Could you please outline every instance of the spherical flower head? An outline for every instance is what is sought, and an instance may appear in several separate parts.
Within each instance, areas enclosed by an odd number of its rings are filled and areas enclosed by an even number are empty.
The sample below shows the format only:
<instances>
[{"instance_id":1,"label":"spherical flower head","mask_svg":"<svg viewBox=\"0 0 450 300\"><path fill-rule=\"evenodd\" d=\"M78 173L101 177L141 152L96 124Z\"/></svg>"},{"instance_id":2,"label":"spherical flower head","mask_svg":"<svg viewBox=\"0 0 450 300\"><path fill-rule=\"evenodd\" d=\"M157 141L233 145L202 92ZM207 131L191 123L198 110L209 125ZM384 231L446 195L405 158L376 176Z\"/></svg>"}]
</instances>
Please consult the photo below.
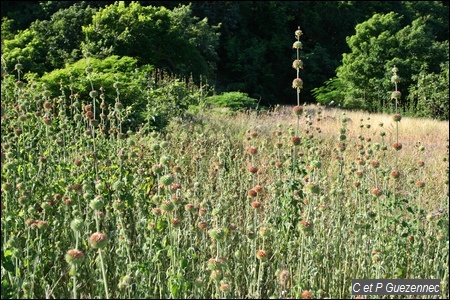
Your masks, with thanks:
<instances>
[{"instance_id":1,"label":"spherical flower head","mask_svg":"<svg viewBox=\"0 0 450 300\"><path fill-rule=\"evenodd\" d=\"M164 170L164 166L161 164L156 164L152 166L152 171L156 174L161 174Z\"/></svg>"},{"instance_id":2,"label":"spherical flower head","mask_svg":"<svg viewBox=\"0 0 450 300\"><path fill-rule=\"evenodd\" d=\"M398 68L394 66L391 71L395 74L398 72Z\"/></svg>"},{"instance_id":3,"label":"spherical flower head","mask_svg":"<svg viewBox=\"0 0 450 300\"><path fill-rule=\"evenodd\" d=\"M17 88L22 88L24 86L24 82L19 80L18 82L17 80L15 84Z\"/></svg>"},{"instance_id":4,"label":"spherical flower head","mask_svg":"<svg viewBox=\"0 0 450 300\"><path fill-rule=\"evenodd\" d=\"M400 172L397 170L392 170L390 174L391 177L395 179L398 179L400 176Z\"/></svg>"},{"instance_id":5,"label":"spherical flower head","mask_svg":"<svg viewBox=\"0 0 450 300\"><path fill-rule=\"evenodd\" d=\"M296 146L300 145L301 141L300 137L295 137L297 136L293 137L292 136L291 140L294 145L295 146Z\"/></svg>"},{"instance_id":6,"label":"spherical flower head","mask_svg":"<svg viewBox=\"0 0 450 300\"><path fill-rule=\"evenodd\" d=\"M303 35L302 29L301 31L300 28L299 29L295 31L295 37L298 38L302 35Z\"/></svg>"},{"instance_id":7,"label":"spherical flower head","mask_svg":"<svg viewBox=\"0 0 450 300\"><path fill-rule=\"evenodd\" d=\"M393 91L391 94L391 100L400 100L401 96L401 92L399 91Z\"/></svg>"},{"instance_id":8,"label":"spherical flower head","mask_svg":"<svg viewBox=\"0 0 450 300\"><path fill-rule=\"evenodd\" d=\"M217 240L221 240L225 237L225 233L222 229L222 228L217 227L208 231L209 234L212 239Z\"/></svg>"},{"instance_id":9,"label":"spherical flower head","mask_svg":"<svg viewBox=\"0 0 450 300\"><path fill-rule=\"evenodd\" d=\"M161 156L160 159L160 164L164 165L168 165L170 161L170 157L168 156Z\"/></svg>"},{"instance_id":10,"label":"spherical flower head","mask_svg":"<svg viewBox=\"0 0 450 300\"><path fill-rule=\"evenodd\" d=\"M99 195L94 198L94 199L90 201L89 206L94 210L99 210L103 209L104 205L103 201L103 197L100 195Z\"/></svg>"},{"instance_id":11,"label":"spherical flower head","mask_svg":"<svg viewBox=\"0 0 450 300\"><path fill-rule=\"evenodd\" d=\"M397 122L401 121L402 117L402 115L400 114L395 114L393 115L393 119L396 123Z\"/></svg>"},{"instance_id":12,"label":"spherical flower head","mask_svg":"<svg viewBox=\"0 0 450 300\"><path fill-rule=\"evenodd\" d=\"M90 119L90 125L94 127L97 127L99 125L99 121L96 119Z\"/></svg>"},{"instance_id":13,"label":"spherical flower head","mask_svg":"<svg viewBox=\"0 0 450 300\"><path fill-rule=\"evenodd\" d=\"M246 150L247 152L253 156L257 154L258 153L258 149L256 147L250 146L251 147L247 147Z\"/></svg>"},{"instance_id":14,"label":"spherical flower head","mask_svg":"<svg viewBox=\"0 0 450 300\"><path fill-rule=\"evenodd\" d=\"M314 169L319 169L321 166L321 162L317 160L314 160L310 162L310 167Z\"/></svg>"},{"instance_id":15,"label":"spherical flower head","mask_svg":"<svg viewBox=\"0 0 450 300\"><path fill-rule=\"evenodd\" d=\"M393 148L397 151L401 150L402 148L402 144L398 142L394 142L396 143L393 143Z\"/></svg>"},{"instance_id":16,"label":"spherical flower head","mask_svg":"<svg viewBox=\"0 0 450 300\"><path fill-rule=\"evenodd\" d=\"M253 188L257 193L261 193L263 191L263 187L259 185L257 185Z\"/></svg>"},{"instance_id":17,"label":"spherical flower head","mask_svg":"<svg viewBox=\"0 0 450 300\"><path fill-rule=\"evenodd\" d=\"M298 106L294 106L293 110L294 114L298 116L301 115L302 115L302 114L304 110L305 109L301 106L297 105Z\"/></svg>"},{"instance_id":18,"label":"spherical flower head","mask_svg":"<svg viewBox=\"0 0 450 300\"><path fill-rule=\"evenodd\" d=\"M44 229L48 227L49 226L47 221L38 220L36 224L37 226L37 228L42 229Z\"/></svg>"},{"instance_id":19,"label":"spherical flower head","mask_svg":"<svg viewBox=\"0 0 450 300\"><path fill-rule=\"evenodd\" d=\"M123 104L120 102L115 102L115 108L117 111L121 111L123 108Z\"/></svg>"},{"instance_id":20,"label":"spherical flower head","mask_svg":"<svg viewBox=\"0 0 450 300\"><path fill-rule=\"evenodd\" d=\"M72 265L77 265L81 263L84 259L85 256L83 252L77 249L72 249L68 251L65 256L65 260L68 261L66 262Z\"/></svg>"},{"instance_id":21,"label":"spherical flower head","mask_svg":"<svg viewBox=\"0 0 450 300\"><path fill-rule=\"evenodd\" d=\"M90 97L92 98L96 98L98 96L98 92L95 90L91 90L89 94Z\"/></svg>"},{"instance_id":22,"label":"spherical flower head","mask_svg":"<svg viewBox=\"0 0 450 300\"><path fill-rule=\"evenodd\" d=\"M49 117L45 117L44 115L43 119L43 123L46 125L50 125L52 121L51 120Z\"/></svg>"},{"instance_id":23,"label":"spherical flower head","mask_svg":"<svg viewBox=\"0 0 450 300\"><path fill-rule=\"evenodd\" d=\"M93 233L90 237L90 243L92 248L96 249L100 249L105 247L108 241L108 237L105 233L99 232L95 232L97 233Z\"/></svg>"},{"instance_id":24,"label":"spherical flower head","mask_svg":"<svg viewBox=\"0 0 450 300\"><path fill-rule=\"evenodd\" d=\"M17 63L16 65L15 63L15 67L14 70L18 70L19 71L23 69L23 65L21 63Z\"/></svg>"},{"instance_id":25,"label":"spherical flower head","mask_svg":"<svg viewBox=\"0 0 450 300\"><path fill-rule=\"evenodd\" d=\"M160 206L161 209L166 212L172 212L175 208L175 204L173 202L166 200L162 202Z\"/></svg>"},{"instance_id":26,"label":"spherical flower head","mask_svg":"<svg viewBox=\"0 0 450 300\"><path fill-rule=\"evenodd\" d=\"M262 204L262 203L258 201L255 201L251 202L251 204L252 208L257 209L261 208Z\"/></svg>"},{"instance_id":27,"label":"spherical flower head","mask_svg":"<svg viewBox=\"0 0 450 300\"><path fill-rule=\"evenodd\" d=\"M223 266L220 260L221 259L219 259L212 258L208 260L207 264L207 268L212 271L213 270L217 270L222 268Z\"/></svg>"},{"instance_id":28,"label":"spherical flower head","mask_svg":"<svg viewBox=\"0 0 450 300\"><path fill-rule=\"evenodd\" d=\"M257 195L257 194L256 190L252 189L251 188L248 192L248 196L254 198L252 197L256 197Z\"/></svg>"},{"instance_id":29,"label":"spherical flower head","mask_svg":"<svg viewBox=\"0 0 450 300\"><path fill-rule=\"evenodd\" d=\"M116 210L121 210L125 208L125 203L119 199L115 199L117 200L114 200L113 204L113 208Z\"/></svg>"},{"instance_id":30,"label":"spherical flower head","mask_svg":"<svg viewBox=\"0 0 450 300\"><path fill-rule=\"evenodd\" d=\"M263 261L267 260L268 256L268 252L264 250L260 250L262 249L258 250L257 249L256 256L259 260Z\"/></svg>"},{"instance_id":31,"label":"spherical flower head","mask_svg":"<svg viewBox=\"0 0 450 300\"><path fill-rule=\"evenodd\" d=\"M295 78L292 83L292 88L299 89L303 88L303 80L300 78Z\"/></svg>"},{"instance_id":32,"label":"spherical flower head","mask_svg":"<svg viewBox=\"0 0 450 300\"><path fill-rule=\"evenodd\" d=\"M203 221L199 221L201 222L198 222L197 226L201 229L204 230L206 230L208 226L207 222Z\"/></svg>"},{"instance_id":33,"label":"spherical flower head","mask_svg":"<svg viewBox=\"0 0 450 300\"><path fill-rule=\"evenodd\" d=\"M258 172L258 168L255 166L250 166L248 170L250 173L254 174Z\"/></svg>"},{"instance_id":34,"label":"spherical flower head","mask_svg":"<svg viewBox=\"0 0 450 300\"><path fill-rule=\"evenodd\" d=\"M391 78L391 83L399 83L400 81L400 77L396 74L394 74Z\"/></svg>"},{"instance_id":35,"label":"spherical flower head","mask_svg":"<svg viewBox=\"0 0 450 300\"><path fill-rule=\"evenodd\" d=\"M81 219L77 218L73 220L72 220L70 224L70 226L73 231L80 232L82 230L84 223L85 222Z\"/></svg>"},{"instance_id":36,"label":"spherical flower head","mask_svg":"<svg viewBox=\"0 0 450 300\"><path fill-rule=\"evenodd\" d=\"M302 293L302 299L312 299L313 297L313 296L312 292L308 290L304 290Z\"/></svg>"},{"instance_id":37,"label":"spherical flower head","mask_svg":"<svg viewBox=\"0 0 450 300\"><path fill-rule=\"evenodd\" d=\"M169 145L168 141L161 141L160 146L162 148L167 148Z\"/></svg>"},{"instance_id":38,"label":"spherical flower head","mask_svg":"<svg viewBox=\"0 0 450 300\"><path fill-rule=\"evenodd\" d=\"M375 160L371 161L370 165L374 168L378 168L380 165L379 161Z\"/></svg>"},{"instance_id":39,"label":"spherical flower head","mask_svg":"<svg viewBox=\"0 0 450 300\"><path fill-rule=\"evenodd\" d=\"M296 49L302 49L302 42L298 41L296 41L295 43L294 41L293 48Z\"/></svg>"},{"instance_id":40,"label":"spherical flower head","mask_svg":"<svg viewBox=\"0 0 450 300\"><path fill-rule=\"evenodd\" d=\"M186 203L184 207L186 212L191 212L193 211L195 207L194 204L190 203Z\"/></svg>"},{"instance_id":41,"label":"spherical flower head","mask_svg":"<svg viewBox=\"0 0 450 300\"><path fill-rule=\"evenodd\" d=\"M293 61L292 66L295 69L303 69L303 61L298 59L297 59Z\"/></svg>"},{"instance_id":42,"label":"spherical flower head","mask_svg":"<svg viewBox=\"0 0 450 300\"><path fill-rule=\"evenodd\" d=\"M181 219L177 218L172 218L171 220L171 224L176 228L180 227L181 223Z\"/></svg>"},{"instance_id":43,"label":"spherical flower head","mask_svg":"<svg viewBox=\"0 0 450 300\"><path fill-rule=\"evenodd\" d=\"M425 187L425 182L423 181L417 181L416 184L417 187L421 188Z\"/></svg>"},{"instance_id":44,"label":"spherical flower head","mask_svg":"<svg viewBox=\"0 0 450 300\"><path fill-rule=\"evenodd\" d=\"M377 197L381 196L382 192L380 189L376 188L375 188L373 189L372 189L371 193L376 197Z\"/></svg>"},{"instance_id":45,"label":"spherical flower head","mask_svg":"<svg viewBox=\"0 0 450 300\"><path fill-rule=\"evenodd\" d=\"M174 177L172 175L168 174L166 175L165 175L160 178L160 182L165 186L170 186L174 181Z\"/></svg>"},{"instance_id":46,"label":"spherical flower head","mask_svg":"<svg viewBox=\"0 0 450 300\"><path fill-rule=\"evenodd\" d=\"M49 90L45 90L42 92L43 96L47 98L51 96L51 92Z\"/></svg>"}]
</instances>

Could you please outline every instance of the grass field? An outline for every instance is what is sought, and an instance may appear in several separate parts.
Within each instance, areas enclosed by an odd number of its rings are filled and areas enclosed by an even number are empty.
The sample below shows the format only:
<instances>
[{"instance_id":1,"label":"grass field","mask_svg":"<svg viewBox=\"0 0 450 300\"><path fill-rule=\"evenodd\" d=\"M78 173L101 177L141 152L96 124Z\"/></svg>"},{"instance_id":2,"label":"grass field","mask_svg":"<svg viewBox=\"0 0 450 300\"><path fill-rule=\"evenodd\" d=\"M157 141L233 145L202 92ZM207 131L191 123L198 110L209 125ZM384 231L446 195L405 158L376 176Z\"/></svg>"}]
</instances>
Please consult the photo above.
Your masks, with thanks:
<instances>
[{"instance_id":1,"label":"grass field","mask_svg":"<svg viewBox=\"0 0 450 300\"><path fill-rule=\"evenodd\" d=\"M2 97L2 218L2 298L351 298L351 279L404 278L441 279L440 298L449 298L448 275L449 234L448 229L448 122L406 118L395 121L392 115L372 114L306 105L301 115L295 115L289 106L266 112L233 113L219 110L203 111L193 119L172 121L164 132L122 132L119 106L114 113L93 122L90 116L94 108L87 104L67 107L45 95L37 95L34 102L19 93L12 101Z\"/></svg>"}]
</instances>

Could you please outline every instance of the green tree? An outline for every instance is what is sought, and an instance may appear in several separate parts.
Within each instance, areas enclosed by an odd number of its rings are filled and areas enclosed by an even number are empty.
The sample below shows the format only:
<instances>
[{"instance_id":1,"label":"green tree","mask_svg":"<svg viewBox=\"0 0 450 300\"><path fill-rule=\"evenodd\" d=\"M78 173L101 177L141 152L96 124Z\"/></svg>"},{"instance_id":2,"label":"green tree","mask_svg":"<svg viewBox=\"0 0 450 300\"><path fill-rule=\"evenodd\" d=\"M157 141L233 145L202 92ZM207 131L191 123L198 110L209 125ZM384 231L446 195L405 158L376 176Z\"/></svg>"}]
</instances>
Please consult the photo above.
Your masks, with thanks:
<instances>
[{"instance_id":1,"label":"green tree","mask_svg":"<svg viewBox=\"0 0 450 300\"><path fill-rule=\"evenodd\" d=\"M427 21L431 19L430 17L416 19L409 25L403 27L401 22L402 16L396 13L392 12L387 14L376 14L368 20L356 26L356 34L346 39L352 52L343 54L342 65L337 68L337 76L343 84L345 96L344 105L351 103L353 107L365 109L373 112L382 110L388 103L392 86L390 80L392 67L396 66L399 70L399 74L402 79L399 88L402 93L401 107L406 111L415 109L415 103L408 102L408 89L414 82L414 76L422 72L438 72L440 64L449 59L445 49L445 43L436 41L430 26Z\"/></svg>"},{"instance_id":2,"label":"green tree","mask_svg":"<svg viewBox=\"0 0 450 300\"><path fill-rule=\"evenodd\" d=\"M88 6L86 2L81 2L66 9L62 9L53 14L50 20L37 20L32 23L29 28L18 32L13 39L7 39L3 40L3 32L2 35L2 54L9 68L13 67L19 60L23 65L25 70L29 72L41 75L52 70L64 67L66 63L71 63L83 57L80 49L81 41L85 38L82 34L82 26L90 23L95 9Z\"/></svg>"},{"instance_id":3,"label":"green tree","mask_svg":"<svg viewBox=\"0 0 450 300\"><path fill-rule=\"evenodd\" d=\"M197 78L201 75L211 75L217 58L216 51L218 44L218 26L209 26L206 19L200 20L193 16L190 5L180 5L171 11L163 7L147 6L142 6L137 2L129 2L119 1L102 9L94 15L92 24L83 28L87 38L85 47L90 55L94 55L100 58L114 55L136 57L139 64L150 64L161 69L166 69L175 74L186 77L192 75Z\"/></svg>"},{"instance_id":4,"label":"green tree","mask_svg":"<svg viewBox=\"0 0 450 300\"><path fill-rule=\"evenodd\" d=\"M429 117L444 120L449 120L449 63L447 59L447 62L441 65L441 72L437 73L428 73L422 72L413 79L417 79L417 84L411 86L409 92L410 101L417 103L415 115L419 117Z\"/></svg>"}]
</instances>

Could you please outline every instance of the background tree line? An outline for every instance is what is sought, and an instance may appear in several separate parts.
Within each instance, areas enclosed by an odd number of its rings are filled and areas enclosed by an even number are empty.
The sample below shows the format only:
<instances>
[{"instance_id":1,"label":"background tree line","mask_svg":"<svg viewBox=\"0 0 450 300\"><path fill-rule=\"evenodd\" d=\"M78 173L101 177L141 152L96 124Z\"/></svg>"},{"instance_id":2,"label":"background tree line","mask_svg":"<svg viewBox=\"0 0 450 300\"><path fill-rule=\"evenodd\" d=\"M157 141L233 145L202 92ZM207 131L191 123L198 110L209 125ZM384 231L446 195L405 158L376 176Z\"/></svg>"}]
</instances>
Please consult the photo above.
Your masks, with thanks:
<instances>
[{"instance_id":1,"label":"background tree line","mask_svg":"<svg viewBox=\"0 0 450 300\"><path fill-rule=\"evenodd\" d=\"M238 91L244 92L265 106L295 103L295 94L290 84L296 73L290 68L295 55L292 47L293 33L299 25L304 34L302 38L303 48L300 54L305 66L300 75L304 82L301 99L305 102L335 103L348 108L364 109L372 112L391 111L390 93L394 88L390 81L392 67L397 66L401 80L399 88L402 94L401 108L405 114L443 119L448 119L448 1L327 1L323 2L301 1L195 1L191 3L176 1L147 1L125 2L103 1L3 1L2 6L2 58L10 71L18 61L31 73L38 77L69 66L86 57L105 59L112 56L136 58L136 67L151 66L182 78L190 78L196 82L206 82L214 87L216 93Z\"/></svg>"}]
</instances>

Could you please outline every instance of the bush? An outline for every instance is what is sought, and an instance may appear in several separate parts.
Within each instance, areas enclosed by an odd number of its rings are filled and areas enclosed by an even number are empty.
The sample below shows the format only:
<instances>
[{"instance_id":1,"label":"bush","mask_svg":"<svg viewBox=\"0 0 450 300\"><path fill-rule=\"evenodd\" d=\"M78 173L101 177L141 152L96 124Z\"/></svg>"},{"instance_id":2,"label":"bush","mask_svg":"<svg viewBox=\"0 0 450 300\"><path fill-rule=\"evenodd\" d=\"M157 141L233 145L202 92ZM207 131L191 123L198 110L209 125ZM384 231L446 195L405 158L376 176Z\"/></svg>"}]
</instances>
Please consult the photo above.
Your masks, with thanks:
<instances>
[{"instance_id":1,"label":"bush","mask_svg":"<svg viewBox=\"0 0 450 300\"><path fill-rule=\"evenodd\" d=\"M248 109L252 109L257 107L258 101L257 99L249 97L248 94L240 92L226 92L219 95L210 96L206 100L207 104L218 107L225 107L229 108L234 111Z\"/></svg>"}]
</instances>

